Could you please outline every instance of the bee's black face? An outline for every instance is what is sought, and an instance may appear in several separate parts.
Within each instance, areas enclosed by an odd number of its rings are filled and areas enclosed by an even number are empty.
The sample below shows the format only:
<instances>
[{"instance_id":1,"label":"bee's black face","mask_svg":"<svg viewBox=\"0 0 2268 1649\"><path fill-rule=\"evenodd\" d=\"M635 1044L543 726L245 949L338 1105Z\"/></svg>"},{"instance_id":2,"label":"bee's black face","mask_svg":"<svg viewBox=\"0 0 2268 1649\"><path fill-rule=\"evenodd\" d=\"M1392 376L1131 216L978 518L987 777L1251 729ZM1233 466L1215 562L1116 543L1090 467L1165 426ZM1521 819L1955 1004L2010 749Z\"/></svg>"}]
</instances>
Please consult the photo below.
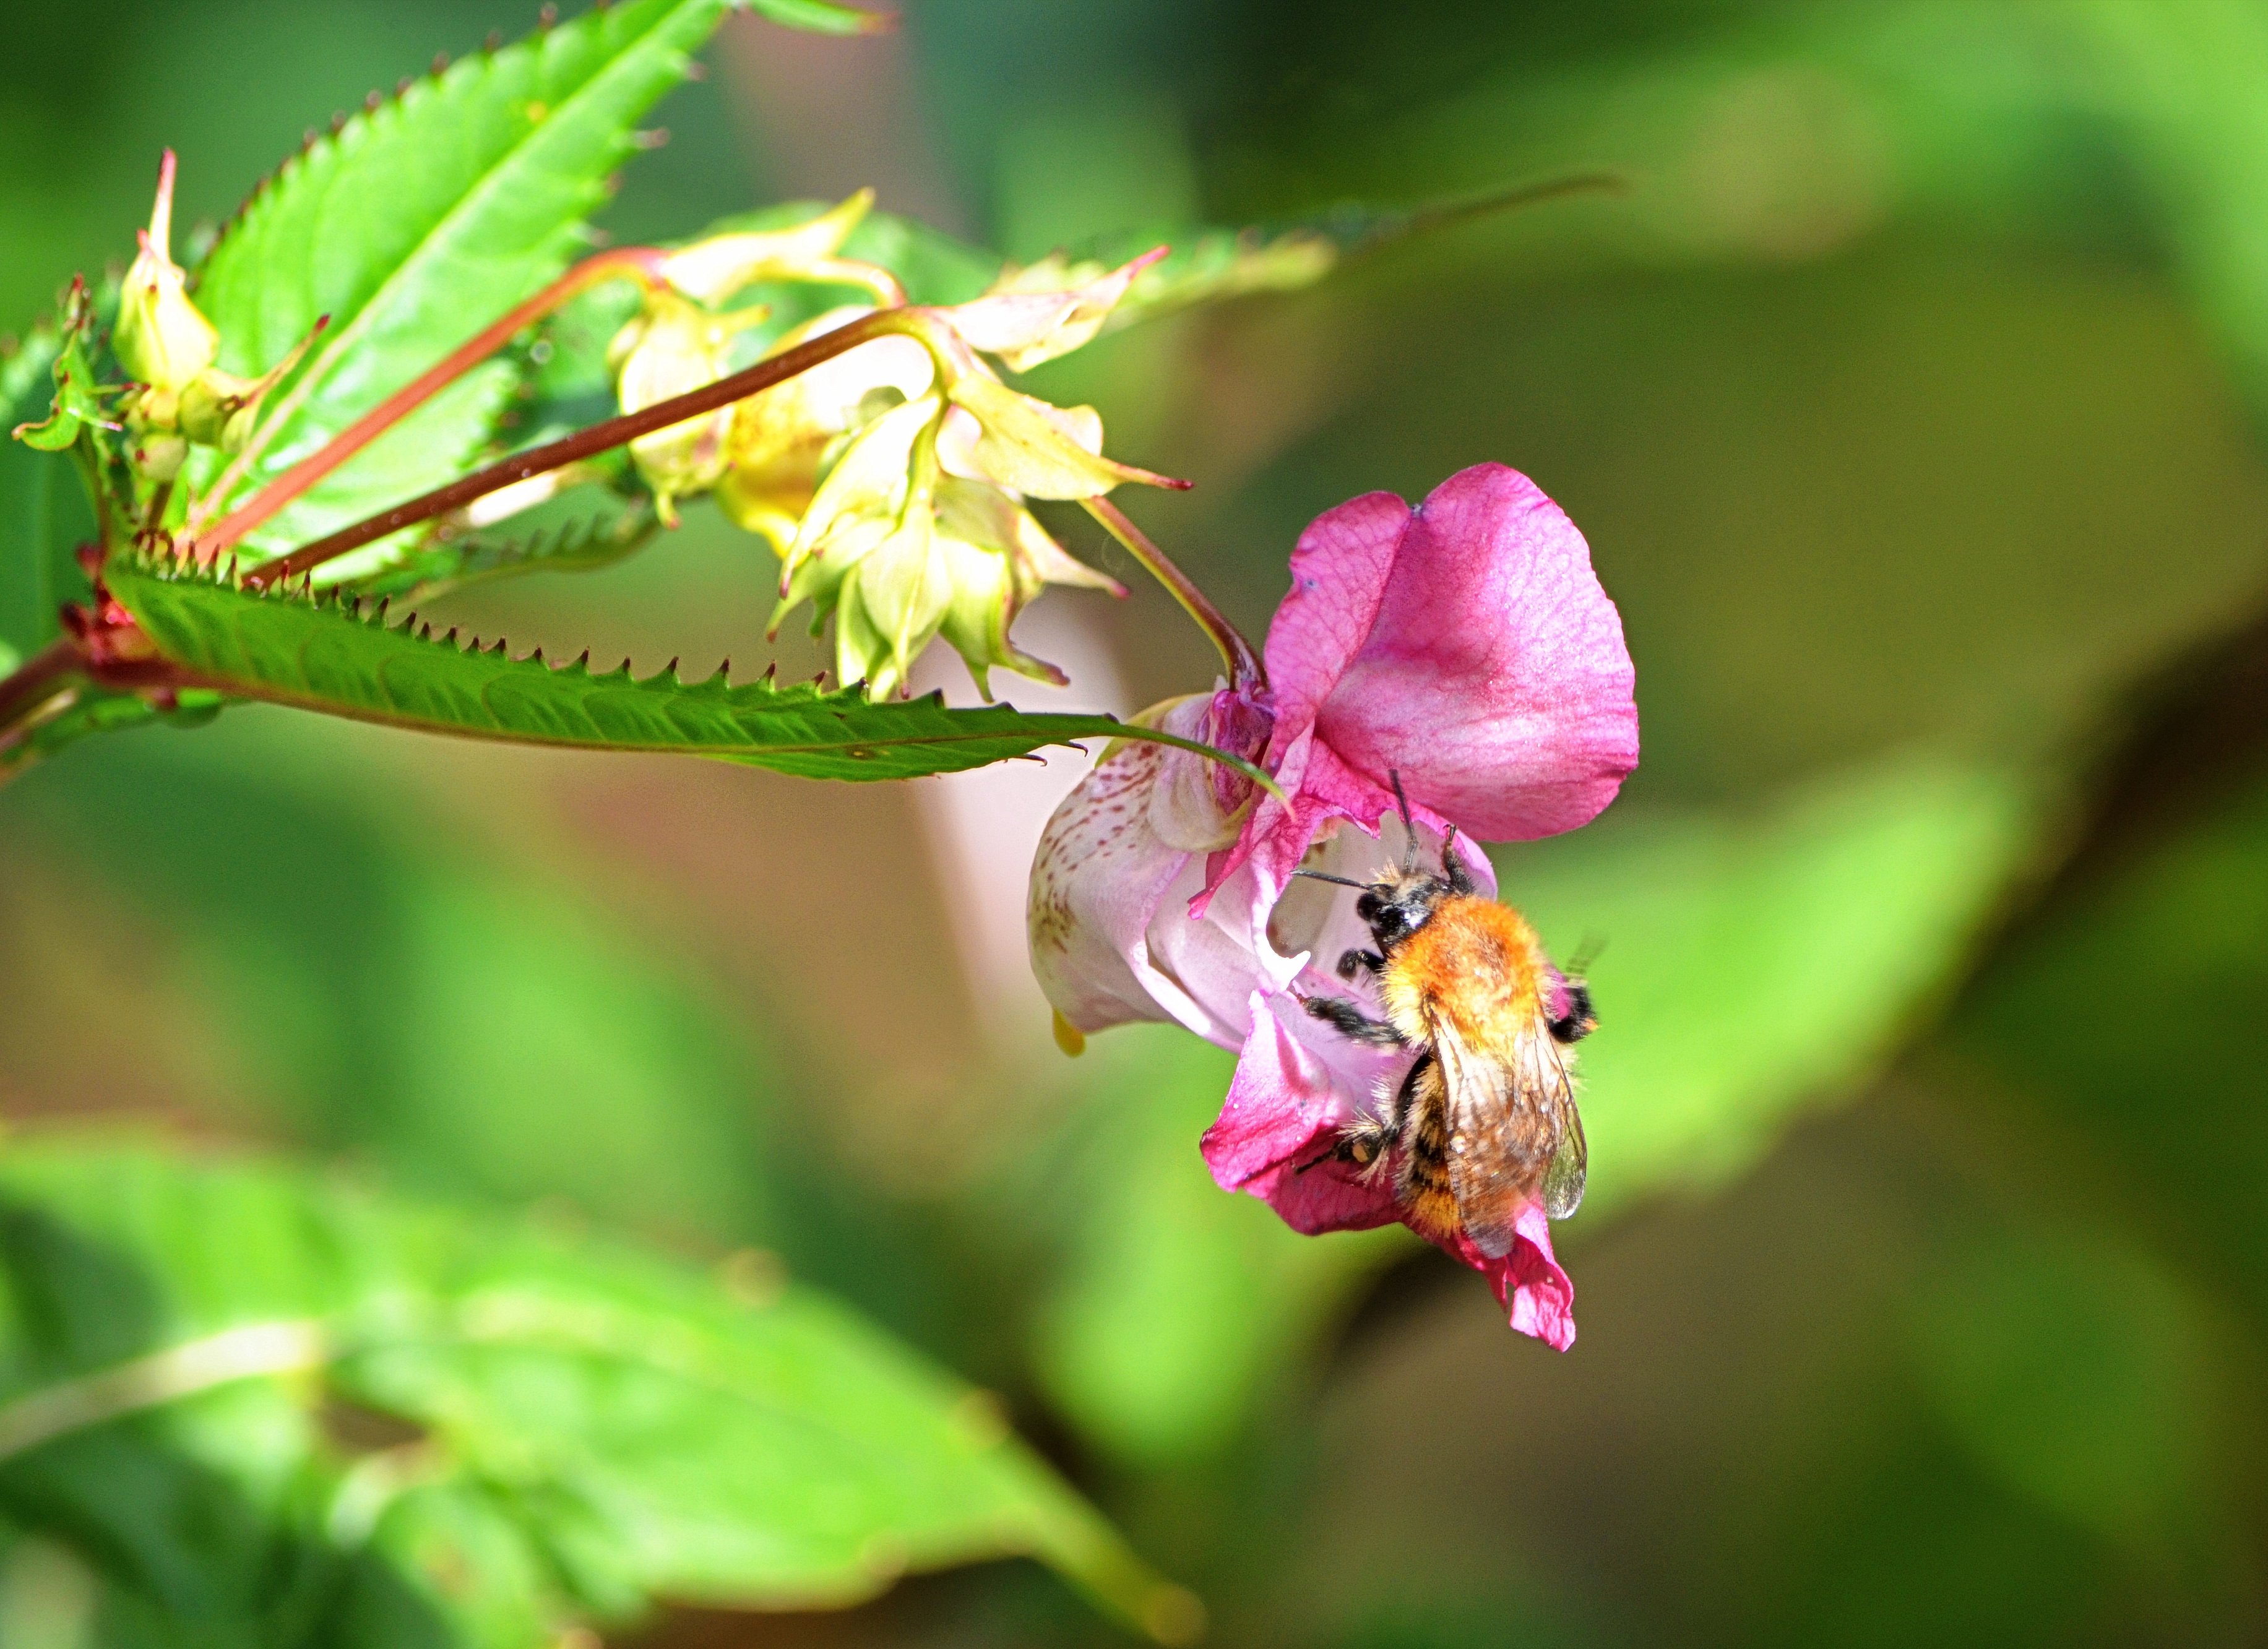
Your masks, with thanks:
<instances>
[{"instance_id":1,"label":"bee's black face","mask_svg":"<svg viewBox=\"0 0 2268 1649\"><path fill-rule=\"evenodd\" d=\"M1359 894L1355 902L1355 913L1369 928L1382 954L1388 953L1425 924L1452 891L1447 883L1432 876L1415 875L1381 884Z\"/></svg>"}]
</instances>

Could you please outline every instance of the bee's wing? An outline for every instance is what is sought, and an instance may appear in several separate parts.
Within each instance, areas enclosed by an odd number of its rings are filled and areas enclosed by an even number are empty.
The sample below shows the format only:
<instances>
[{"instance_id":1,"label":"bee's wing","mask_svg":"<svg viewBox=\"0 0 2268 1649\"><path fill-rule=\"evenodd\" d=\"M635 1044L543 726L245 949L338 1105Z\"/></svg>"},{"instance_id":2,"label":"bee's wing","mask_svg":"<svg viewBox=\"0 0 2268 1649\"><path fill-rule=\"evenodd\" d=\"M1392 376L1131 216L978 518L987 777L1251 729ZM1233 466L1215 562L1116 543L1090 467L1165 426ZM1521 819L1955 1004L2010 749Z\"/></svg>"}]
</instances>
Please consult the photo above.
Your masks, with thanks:
<instances>
[{"instance_id":1,"label":"bee's wing","mask_svg":"<svg viewBox=\"0 0 2268 1649\"><path fill-rule=\"evenodd\" d=\"M1574 1182L1573 1201L1580 1199L1583 1153L1569 1078L1541 1020L1534 1027L1521 1027L1502 1050L1474 1049L1447 1024L1437 1027L1432 1039L1446 1084L1451 1184L1461 1223L1482 1254L1497 1258L1512 1250L1520 1209L1543 1193L1548 1212L1551 1211L1550 1182L1572 1138Z\"/></svg>"},{"instance_id":2,"label":"bee's wing","mask_svg":"<svg viewBox=\"0 0 2268 1649\"><path fill-rule=\"evenodd\" d=\"M1557 1221L1572 1216L1580 1205L1585 1191L1587 1165L1587 1146L1580 1115L1562 1060L1554 1048L1550 1053L1558 1068L1557 1078L1562 1112L1559 1140L1544 1179L1543 1198L1547 1217Z\"/></svg>"}]
</instances>

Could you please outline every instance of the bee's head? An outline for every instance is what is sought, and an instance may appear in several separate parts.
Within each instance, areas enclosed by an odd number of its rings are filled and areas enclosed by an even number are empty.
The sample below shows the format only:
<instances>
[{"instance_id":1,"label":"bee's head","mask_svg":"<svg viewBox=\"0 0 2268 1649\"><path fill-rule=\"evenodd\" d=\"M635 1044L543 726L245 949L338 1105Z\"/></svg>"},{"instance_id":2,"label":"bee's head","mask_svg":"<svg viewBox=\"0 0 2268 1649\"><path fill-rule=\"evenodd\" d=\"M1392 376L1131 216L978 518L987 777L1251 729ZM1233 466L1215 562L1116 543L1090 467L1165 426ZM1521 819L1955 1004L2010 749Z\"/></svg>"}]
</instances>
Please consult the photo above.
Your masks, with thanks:
<instances>
[{"instance_id":1,"label":"bee's head","mask_svg":"<svg viewBox=\"0 0 2268 1649\"><path fill-rule=\"evenodd\" d=\"M1390 869L1373 882L1361 882L1320 872L1300 870L1294 874L1358 888L1354 913L1370 930L1381 954L1388 954L1426 923L1445 901L1475 893L1476 884L1454 850L1454 827L1441 846L1441 869L1439 874L1419 869L1420 840L1398 775L1390 773L1407 842L1404 860L1397 870Z\"/></svg>"},{"instance_id":2,"label":"bee's head","mask_svg":"<svg viewBox=\"0 0 2268 1649\"><path fill-rule=\"evenodd\" d=\"M1368 926L1382 953L1388 953L1423 925L1443 902L1454 892L1447 880L1422 872L1405 872L1365 886L1354 902L1355 915Z\"/></svg>"}]
</instances>

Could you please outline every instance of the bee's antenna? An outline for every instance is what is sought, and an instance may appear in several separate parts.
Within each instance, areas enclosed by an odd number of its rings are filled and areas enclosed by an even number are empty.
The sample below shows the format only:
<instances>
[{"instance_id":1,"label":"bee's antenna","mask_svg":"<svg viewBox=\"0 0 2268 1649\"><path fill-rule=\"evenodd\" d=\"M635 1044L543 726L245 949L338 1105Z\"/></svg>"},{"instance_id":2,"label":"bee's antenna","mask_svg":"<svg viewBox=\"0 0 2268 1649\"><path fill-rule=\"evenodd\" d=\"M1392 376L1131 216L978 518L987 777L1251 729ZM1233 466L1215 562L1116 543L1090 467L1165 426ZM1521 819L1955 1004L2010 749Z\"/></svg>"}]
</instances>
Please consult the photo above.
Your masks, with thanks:
<instances>
[{"instance_id":1,"label":"bee's antenna","mask_svg":"<svg viewBox=\"0 0 2268 1649\"><path fill-rule=\"evenodd\" d=\"M1418 845L1410 806L1397 769L1389 769L1389 775L1405 830L1407 843L1403 872L1405 876L1416 871L1418 857Z\"/></svg>"},{"instance_id":2,"label":"bee's antenna","mask_svg":"<svg viewBox=\"0 0 2268 1649\"><path fill-rule=\"evenodd\" d=\"M1371 889L1373 884L1328 873L1301 869L1293 871L1292 875L1365 890Z\"/></svg>"}]
</instances>

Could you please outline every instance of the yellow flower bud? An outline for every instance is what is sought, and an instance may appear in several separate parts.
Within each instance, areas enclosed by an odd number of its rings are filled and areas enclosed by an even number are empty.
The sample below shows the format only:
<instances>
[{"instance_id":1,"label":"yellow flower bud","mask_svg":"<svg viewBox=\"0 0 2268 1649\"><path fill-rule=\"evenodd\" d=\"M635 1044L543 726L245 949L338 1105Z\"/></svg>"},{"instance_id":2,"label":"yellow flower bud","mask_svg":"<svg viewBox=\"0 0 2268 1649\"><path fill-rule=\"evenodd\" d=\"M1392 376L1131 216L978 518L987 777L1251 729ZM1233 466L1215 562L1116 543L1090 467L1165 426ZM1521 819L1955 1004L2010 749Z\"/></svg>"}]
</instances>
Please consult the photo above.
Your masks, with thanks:
<instances>
[{"instance_id":1,"label":"yellow flower bud","mask_svg":"<svg viewBox=\"0 0 2268 1649\"><path fill-rule=\"evenodd\" d=\"M790 554L828 460L847 436L864 428L892 405L925 395L934 378L928 354L910 337L885 337L860 345L787 381L739 402L733 409L727 443L730 468L716 490L719 504L740 526L767 537L783 559ZM770 354L783 353L873 312L861 306L829 311L781 336Z\"/></svg>"},{"instance_id":2,"label":"yellow flower bud","mask_svg":"<svg viewBox=\"0 0 2268 1649\"><path fill-rule=\"evenodd\" d=\"M610 345L609 360L617 368L620 406L628 414L711 383L725 375L731 337L762 318L761 309L715 316L666 289L650 293L642 313L625 326ZM724 475L728 462L725 440L733 416L727 407L637 438L629 445L633 461L655 494L657 512L666 524L675 525L674 498L708 490Z\"/></svg>"},{"instance_id":3,"label":"yellow flower bud","mask_svg":"<svg viewBox=\"0 0 2268 1649\"><path fill-rule=\"evenodd\" d=\"M219 347L217 330L186 295L186 273L170 259L170 230L176 158L170 150L165 151L150 227L138 234L140 252L126 275L112 345L120 363L135 379L165 391L179 391L214 363Z\"/></svg>"}]
</instances>

